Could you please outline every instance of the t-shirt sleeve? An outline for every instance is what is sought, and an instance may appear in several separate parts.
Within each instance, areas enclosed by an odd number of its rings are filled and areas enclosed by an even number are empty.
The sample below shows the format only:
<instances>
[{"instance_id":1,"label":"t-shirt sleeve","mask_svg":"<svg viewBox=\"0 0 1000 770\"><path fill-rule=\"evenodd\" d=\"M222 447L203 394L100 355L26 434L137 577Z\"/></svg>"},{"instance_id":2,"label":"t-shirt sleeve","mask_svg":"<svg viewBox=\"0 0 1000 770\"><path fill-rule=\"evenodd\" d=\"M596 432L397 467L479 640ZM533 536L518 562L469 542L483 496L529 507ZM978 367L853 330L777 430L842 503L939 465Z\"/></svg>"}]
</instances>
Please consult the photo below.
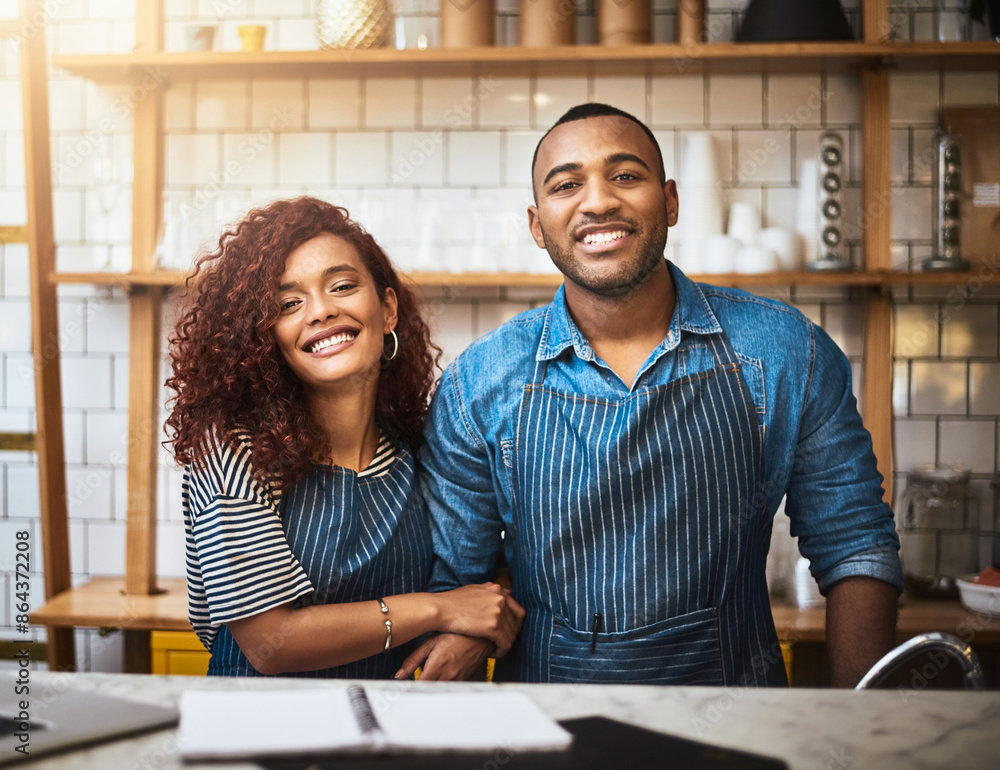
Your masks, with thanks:
<instances>
[{"instance_id":1,"label":"t-shirt sleeve","mask_svg":"<svg viewBox=\"0 0 1000 770\"><path fill-rule=\"evenodd\" d=\"M291 549L282 527L276 498L252 476L249 444L235 441L228 443L214 442L203 463L189 469L189 490L190 524L196 557L199 563L210 623L216 625L251 616L287 603L312 591L313 587Z\"/></svg>"}]
</instances>

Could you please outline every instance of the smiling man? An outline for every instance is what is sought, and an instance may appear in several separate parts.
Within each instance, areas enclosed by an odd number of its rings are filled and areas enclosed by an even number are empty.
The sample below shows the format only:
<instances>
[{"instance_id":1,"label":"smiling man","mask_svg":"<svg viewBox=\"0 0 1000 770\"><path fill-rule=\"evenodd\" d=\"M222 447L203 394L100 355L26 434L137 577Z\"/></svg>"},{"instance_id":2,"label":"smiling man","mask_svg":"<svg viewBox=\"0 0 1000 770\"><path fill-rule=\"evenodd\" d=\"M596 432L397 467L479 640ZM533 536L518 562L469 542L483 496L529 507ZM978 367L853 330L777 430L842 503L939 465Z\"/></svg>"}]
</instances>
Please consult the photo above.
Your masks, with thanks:
<instances>
[{"instance_id":1,"label":"smiling man","mask_svg":"<svg viewBox=\"0 0 1000 770\"><path fill-rule=\"evenodd\" d=\"M827 621L833 683L850 687L893 644L896 601L903 584L892 512L882 501L881 478L852 394L849 362L825 333L792 307L735 290L693 283L663 257L669 230L679 219L676 183L666 179L656 137L634 117L608 105L586 104L569 110L539 142L533 165L534 206L528 208L531 233L565 277L551 304L518 316L469 347L446 371L435 396L423 451L423 488L432 516L438 589L490 579L501 548L510 566L513 592L528 614L515 652L497 663L495 679L731 685L786 685L787 681L770 611L764 569L773 517L783 497L803 553L828 600ZM490 651L482 644L447 635L430 640L403 666L405 671L426 657L424 676L431 678L470 668Z\"/></svg>"}]
</instances>

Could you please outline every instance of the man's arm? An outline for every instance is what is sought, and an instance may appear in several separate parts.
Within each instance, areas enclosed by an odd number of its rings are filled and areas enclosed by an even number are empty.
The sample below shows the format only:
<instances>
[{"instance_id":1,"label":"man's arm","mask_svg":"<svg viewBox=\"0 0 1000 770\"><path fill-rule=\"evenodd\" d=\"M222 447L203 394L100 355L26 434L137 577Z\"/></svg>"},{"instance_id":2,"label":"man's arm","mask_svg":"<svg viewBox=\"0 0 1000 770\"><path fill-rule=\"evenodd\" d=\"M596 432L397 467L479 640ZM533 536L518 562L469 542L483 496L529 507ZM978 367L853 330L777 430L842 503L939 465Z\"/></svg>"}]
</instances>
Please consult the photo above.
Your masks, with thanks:
<instances>
[{"instance_id":1,"label":"man's arm","mask_svg":"<svg viewBox=\"0 0 1000 770\"><path fill-rule=\"evenodd\" d=\"M826 636L831 668L831 684L835 687L854 687L875 663L894 647L897 609L897 591L895 587L880 580L862 577L850 577L837 582L828 589L826 611Z\"/></svg>"},{"instance_id":2,"label":"man's arm","mask_svg":"<svg viewBox=\"0 0 1000 770\"><path fill-rule=\"evenodd\" d=\"M395 675L395 679L410 679L418 667L422 667L420 681L483 681L486 676L486 663L488 658L494 654L495 646L486 639L450 633L440 633L430 637L417 647L404 661L401 668Z\"/></svg>"},{"instance_id":3,"label":"man's arm","mask_svg":"<svg viewBox=\"0 0 1000 770\"><path fill-rule=\"evenodd\" d=\"M814 327L813 365L805 399L786 505L800 549L827 600L827 638L834 686L854 686L873 664L893 647L897 598L904 584L892 511L883 500L882 476L878 472L870 436L863 426L851 388L850 366L845 356L822 330Z\"/></svg>"},{"instance_id":4,"label":"man's arm","mask_svg":"<svg viewBox=\"0 0 1000 770\"><path fill-rule=\"evenodd\" d=\"M422 492L428 508L435 553L430 591L444 590L475 581L475 575L484 575L486 580L494 579L497 555L501 552L502 521L499 514L493 475L484 437L475 431L457 382L459 362L455 361L444 373L431 405L425 432L426 440L420 455ZM396 678L409 678L418 666L423 666L421 679L434 680L480 678L487 658L495 653L495 647L486 640L455 634L438 634L425 641L404 662ZM502 584L509 589L509 581Z\"/></svg>"}]
</instances>

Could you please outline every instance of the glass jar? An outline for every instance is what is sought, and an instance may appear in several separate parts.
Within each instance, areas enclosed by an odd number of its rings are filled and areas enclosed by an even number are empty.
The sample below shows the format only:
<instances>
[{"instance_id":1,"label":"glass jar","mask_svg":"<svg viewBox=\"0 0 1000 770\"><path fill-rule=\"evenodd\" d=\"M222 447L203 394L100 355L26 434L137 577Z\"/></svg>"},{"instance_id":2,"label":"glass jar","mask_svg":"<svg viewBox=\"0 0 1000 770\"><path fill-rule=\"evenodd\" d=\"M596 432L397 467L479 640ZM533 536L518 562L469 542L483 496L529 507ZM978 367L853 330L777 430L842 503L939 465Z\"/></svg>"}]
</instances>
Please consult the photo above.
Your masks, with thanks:
<instances>
[{"instance_id":1,"label":"glass jar","mask_svg":"<svg viewBox=\"0 0 1000 770\"><path fill-rule=\"evenodd\" d=\"M956 578L965 574L978 572L978 505L969 483L970 469L953 465L921 465L914 468L907 476L907 488L902 501L902 519L900 525L901 556L906 586L911 593L928 596L957 596Z\"/></svg>"}]
</instances>

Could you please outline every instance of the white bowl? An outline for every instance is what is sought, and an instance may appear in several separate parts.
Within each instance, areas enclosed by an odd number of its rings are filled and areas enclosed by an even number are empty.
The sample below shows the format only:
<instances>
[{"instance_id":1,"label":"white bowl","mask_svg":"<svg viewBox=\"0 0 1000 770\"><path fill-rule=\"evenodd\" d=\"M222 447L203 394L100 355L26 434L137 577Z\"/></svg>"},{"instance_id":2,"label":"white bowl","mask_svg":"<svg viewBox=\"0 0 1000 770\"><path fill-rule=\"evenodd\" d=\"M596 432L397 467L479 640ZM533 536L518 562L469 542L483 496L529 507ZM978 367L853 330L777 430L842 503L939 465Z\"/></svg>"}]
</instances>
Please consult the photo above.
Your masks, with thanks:
<instances>
[{"instance_id":1,"label":"white bowl","mask_svg":"<svg viewBox=\"0 0 1000 770\"><path fill-rule=\"evenodd\" d=\"M967 574L955 580L958 587L962 604L970 610L992 615L1000 616L1000 587L979 584L972 582L976 574Z\"/></svg>"}]
</instances>

